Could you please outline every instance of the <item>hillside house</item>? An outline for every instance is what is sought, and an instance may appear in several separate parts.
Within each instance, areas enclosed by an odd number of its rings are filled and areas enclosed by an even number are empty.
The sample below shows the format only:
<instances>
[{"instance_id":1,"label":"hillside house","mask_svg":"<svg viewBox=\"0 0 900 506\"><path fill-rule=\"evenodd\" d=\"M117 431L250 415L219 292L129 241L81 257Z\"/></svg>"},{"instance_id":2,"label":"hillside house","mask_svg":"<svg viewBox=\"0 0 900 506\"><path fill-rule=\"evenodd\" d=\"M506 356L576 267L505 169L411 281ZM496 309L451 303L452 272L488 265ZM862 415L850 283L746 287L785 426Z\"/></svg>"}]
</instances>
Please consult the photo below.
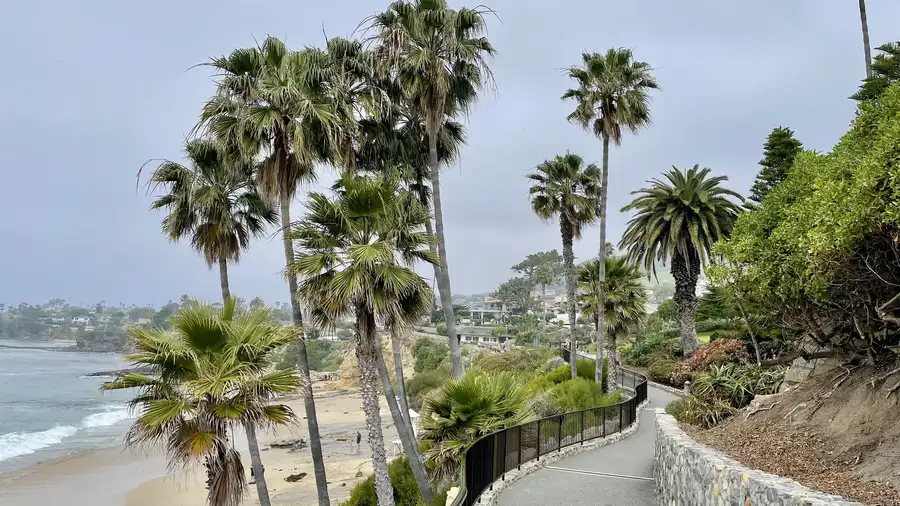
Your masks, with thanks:
<instances>
[{"instance_id":1,"label":"hillside house","mask_svg":"<svg viewBox=\"0 0 900 506\"><path fill-rule=\"evenodd\" d=\"M503 343L507 340L509 336L492 336L493 327L460 327L457 331L457 338L461 344L467 344L478 345L485 344L498 345Z\"/></svg>"},{"instance_id":2,"label":"hillside house","mask_svg":"<svg viewBox=\"0 0 900 506\"><path fill-rule=\"evenodd\" d=\"M74 317L72 320L72 324L79 325L85 325L89 324L91 318L87 317L81 316L79 317Z\"/></svg>"}]
</instances>

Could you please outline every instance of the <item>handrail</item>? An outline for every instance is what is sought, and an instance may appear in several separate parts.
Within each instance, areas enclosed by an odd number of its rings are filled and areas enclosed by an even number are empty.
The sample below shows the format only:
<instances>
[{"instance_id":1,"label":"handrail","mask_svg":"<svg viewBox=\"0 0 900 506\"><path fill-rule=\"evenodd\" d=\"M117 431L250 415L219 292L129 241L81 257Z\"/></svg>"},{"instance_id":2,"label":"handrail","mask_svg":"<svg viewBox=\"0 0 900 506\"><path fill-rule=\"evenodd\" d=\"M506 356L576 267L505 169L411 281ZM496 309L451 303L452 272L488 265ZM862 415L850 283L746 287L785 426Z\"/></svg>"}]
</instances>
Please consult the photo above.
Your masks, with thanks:
<instances>
[{"instance_id":1,"label":"handrail","mask_svg":"<svg viewBox=\"0 0 900 506\"><path fill-rule=\"evenodd\" d=\"M618 384L634 392L630 398L614 404L554 415L487 434L476 441L465 453L461 464L459 492L450 506L472 506L483 492L507 472L553 451L559 451L563 448L620 432L633 424L637 419L637 407L647 399L647 378L640 373L620 367L617 374ZM569 353L564 353L564 359L570 360Z\"/></svg>"}]
</instances>

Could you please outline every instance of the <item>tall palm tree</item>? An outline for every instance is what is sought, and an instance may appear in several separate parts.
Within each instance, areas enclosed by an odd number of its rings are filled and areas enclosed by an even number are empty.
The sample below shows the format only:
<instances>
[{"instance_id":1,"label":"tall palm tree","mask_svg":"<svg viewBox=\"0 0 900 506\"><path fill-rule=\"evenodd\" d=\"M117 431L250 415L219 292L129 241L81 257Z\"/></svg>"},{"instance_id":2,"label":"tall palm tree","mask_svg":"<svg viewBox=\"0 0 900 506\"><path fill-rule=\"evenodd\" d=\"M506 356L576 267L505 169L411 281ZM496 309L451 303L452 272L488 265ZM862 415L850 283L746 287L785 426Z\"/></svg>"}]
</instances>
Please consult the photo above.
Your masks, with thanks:
<instances>
[{"instance_id":1,"label":"tall palm tree","mask_svg":"<svg viewBox=\"0 0 900 506\"><path fill-rule=\"evenodd\" d=\"M595 326L599 325L599 311L600 293L604 293L605 315L606 352L608 359L608 375L613 378L617 377L618 370L617 341L640 327L646 315L647 293L641 281L642 274L636 264L629 262L625 256L607 256L605 270L604 286L600 286L600 273L599 259L590 260L579 267L577 277L581 294L580 299L584 307L584 315L593 317Z\"/></svg>"},{"instance_id":2,"label":"tall palm tree","mask_svg":"<svg viewBox=\"0 0 900 506\"><path fill-rule=\"evenodd\" d=\"M644 62L634 61L632 51L624 48L611 48L604 54L582 53L582 65L570 67L566 72L575 82L577 87L567 90L561 99L576 101L575 110L566 117L569 121L580 125L602 139L603 145L603 155L599 197L600 233L598 255L600 269L599 280L605 279L607 203L608 198L609 150L610 141L620 146L625 129L636 134L640 129L650 125L650 115L648 91L659 88L649 65ZM598 352L596 363L596 378L599 383L602 372L601 347L606 329L605 320L605 304L600 304L598 316L600 323L597 327ZM601 301L604 297L602 291L599 295Z\"/></svg>"},{"instance_id":3,"label":"tall palm tree","mask_svg":"<svg viewBox=\"0 0 900 506\"><path fill-rule=\"evenodd\" d=\"M377 389L379 348L376 333L377 322L400 320L411 323L427 310L431 292L426 281L410 268L417 259L432 263L439 261L427 246L431 238L422 230L428 214L411 212L403 207L407 201L396 176L385 174L369 178L344 174L332 199L320 193L310 193L307 205L308 212L293 231L300 251L295 262L287 270L303 279L299 293L317 325L331 327L342 317L353 315L356 320L356 351L360 372L360 386L375 474L376 492L380 506L394 505L392 486L386 460Z\"/></svg>"},{"instance_id":4,"label":"tall palm tree","mask_svg":"<svg viewBox=\"0 0 900 506\"><path fill-rule=\"evenodd\" d=\"M637 197L621 211L637 211L629 222L619 246L626 250L629 260L642 263L648 272L655 273L655 261L671 261L671 272L676 282L676 291L673 299L678 313L685 356L690 356L699 345L695 329L695 312L697 307L696 286L701 269L707 262L715 243L728 237L741 210L740 206L727 197L733 197L743 203L744 199L738 193L722 187L720 183L728 180L727 176L708 177L711 169L695 166L685 172L675 167L664 173L664 179L649 179L650 187L631 192Z\"/></svg>"},{"instance_id":5,"label":"tall palm tree","mask_svg":"<svg viewBox=\"0 0 900 506\"><path fill-rule=\"evenodd\" d=\"M341 119L327 93L325 78L328 61L320 52L313 50L298 52L288 50L281 40L269 36L257 47L235 49L229 55L212 59L207 65L215 69L218 84L217 92L204 106L198 126L230 145L237 146L245 158L260 160L258 175L261 192L279 204L284 252L286 266L294 262L294 252L290 237L290 205L299 184L314 179L313 167L316 162L331 158L335 147ZM325 506L330 504L316 411L310 382L305 381L305 409L319 504ZM287 277L294 326L300 328L303 321L301 305L297 297L298 285L296 276L288 273ZM305 343L298 339L298 366L305 379L309 379L309 365Z\"/></svg>"},{"instance_id":6,"label":"tall palm tree","mask_svg":"<svg viewBox=\"0 0 900 506\"><path fill-rule=\"evenodd\" d=\"M131 331L136 351L127 357L130 362L150 373L128 373L102 385L101 390L138 389L138 393L128 404L138 415L127 433L126 445L160 445L165 449L171 468L203 462L207 472L208 504L212 506L238 506L245 491L244 470L239 453L233 448L233 435L238 428L245 430L251 443L251 458L261 502L268 503L268 495L256 439L256 429L286 426L297 422L297 418L287 405L272 403L279 396L296 393L301 390L302 379L292 371L266 372L276 351L295 339L295 330L272 322L268 309L254 309L236 315L234 299L228 299L221 310L193 303L179 310L171 319L172 329L134 327Z\"/></svg>"},{"instance_id":7,"label":"tall palm tree","mask_svg":"<svg viewBox=\"0 0 900 506\"><path fill-rule=\"evenodd\" d=\"M173 242L189 237L193 248L202 254L209 267L218 264L223 299L229 299L228 262L239 262L241 251L248 247L251 238L261 236L267 226L276 223L278 218L271 206L260 197L252 178L252 167L247 164L232 165L227 162L228 157L221 145L210 139L196 139L188 142L185 147L187 166L166 159L152 172L147 186L152 192L161 187L165 189L165 193L157 197L151 205L151 209L166 209L168 213L162 222L163 233Z\"/></svg>"},{"instance_id":8,"label":"tall palm tree","mask_svg":"<svg viewBox=\"0 0 900 506\"><path fill-rule=\"evenodd\" d=\"M866 75L867 79L872 77L872 65L871 48L870 43L865 0L859 0L859 7L863 40Z\"/></svg>"},{"instance_id":9,"label":"tall palm tree","mask_svg":"<svg viewBox=\"0 0 900 506\"><path fill-rule=\"evenodd\" d=\"M486 59L496 51L484 35L486 28L485 15L489 10L464 8L450 9L446 0L397 0L384 12L368 18L368 29L375 32L372 40L378 42L377 51L384 65L395 74L410 107L425 124L437 245L440 264L434 267L448 333L453 374L458 379L464 371L457 335L444 231L438 145L446 119L467 112L478 96L478 91L493 79Z\"/></svg>"},{"instance_id":10,"label":"tall palm tree","mask_svg":"<svg viewBox=\"0 0 900 506\"><path fill-rule=\"evenodd\" d=\"M580 238L584 226L596 220L597 212L598 185L600 169L594 164L584 166L584 160L579 156L568 152L537 166L534 172L526 176L531 182L529 193L533 211L543 220L548 221L558 216L563 249L564 275L566 281L571 361L570 359L572 379L577 378L576 361L576 286L574 262L573 240Z\"/></svg>"}]
</instances>

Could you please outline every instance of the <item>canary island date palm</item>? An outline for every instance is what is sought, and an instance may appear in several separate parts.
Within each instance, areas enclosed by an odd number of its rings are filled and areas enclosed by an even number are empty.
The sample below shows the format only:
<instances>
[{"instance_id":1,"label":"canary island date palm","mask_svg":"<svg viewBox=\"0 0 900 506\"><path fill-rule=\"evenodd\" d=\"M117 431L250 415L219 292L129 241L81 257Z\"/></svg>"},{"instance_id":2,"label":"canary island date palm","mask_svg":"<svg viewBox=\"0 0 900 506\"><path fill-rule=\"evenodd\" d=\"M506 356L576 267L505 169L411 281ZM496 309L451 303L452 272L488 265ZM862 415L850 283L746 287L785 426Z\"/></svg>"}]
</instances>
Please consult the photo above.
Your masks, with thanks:
<instances>
[{"instance_id":1,"label":"canary island date palm","mask_svg":"<svg viewBox=\"0 0 900 506\"><path fill-rule=\"evenodd\" d=\"M593 259L579 266L577 276L583 312L594 320L595 327L599 325L598 308L600 293L604 293L606 336L606 353L608 361L609 376L618 377L617 341L640 327L646 315L647 293L641 281L642 273L639 266L628 261L625 256L607 256L606 260L604 286L600 287L599 260Z\"/></svg>"},{"instance_id":2,"label":"canary island date palm","mask_svg":"<svg viewBox=\"0 0 900 506\"><path fill-rule=\"evenodd\" d=\"M599 276L601 280L605 277L605 264L607 237L607 204L609 192L609 149L610 141L620 146L624 131L630 131L635 134L641 129L650 125L649 90L659 89L648 63L635 61L631 49L611 48L604 54L586 52L582 54L582 64L568 68L567 75L575 81L576 87L565 91L562 100L575 100L575 110L566 118L571 122L578 124L603 140L603 154L599 201L599 233L598 256L600 269ZM597 342L602 343L605 339L605 304L599 304ZM598 346L596 365L596 378L599 383L602 372L602 346ZM609 380L612 387L614 379L610 374ZM601 301L604 296L602 291L599 295Z\"/></svg>"},{"instance_id":3,"label":"canary island date palm","mask_svg":"<svg viewBox=\"0 0 900 506\"><path fill-rule=\"evenodd\" d=\"M455 378L461 377L464 369L457 336L444 229L438 145L446 118L466 113L477 98L480 90L493 79L486 59L496 52L484 34L486 30L485 15L490 11L483 8L469 8L451 9L446 0L399 0L390 4L387 11L371 17L363 23L374 36L370 39L376 43L376 52L383 66L391 71L401 86L406 101L419 118L423 119L426 130L435 231L440 264L434 268L448 333L453 374Z\"/></svg>"},{"instance_id":4,"label":"canary island date palm","mask_svg":"<svg viewBox=\"0 0 900 506\"><path fill-rule=\"evenodd\" d=\"M583 227L597 220L597 199L599 190L598 185L600 170L595 164L586 165L580 156L569 153L544 162L537 166L534 172L528 174L527 178L532 182L529 191L532 208L535 214L543 220L548 221L558 216L563 250L564 275L566 284L571 362L572 379L577 378L576 361L576 283L574 261L573 240L581 238Z\"/></svg>"},{"instance_id":5,"label":"canary island date palm","mask_svg":"<svg viewBox=\"0 0 900 506\"><path fill-rule=\"evenodd\" d=\"M423 231L427 213L406 208L407 198L396 175L382 174L371 177L344 174L332 197L311 192L306 203L307 213L292 230L299 252L287 271L303 279L298 293L318 327L333 327L342 317L353 316L356 323L356 352L360 375L360 387L375 475L376 494L380 506L394 505L393 491L387 466L378 397L378 343L375 325L393 320L414 321L426 311L431 297L427 282L410 268L415 261L439 262L428 247L431 238ZM421 298L425 303L412 305L416 310L407 313L410 298Z\"/></svg>"},{"instance_id":6,"label":"canary island date palm","mask_svg":"<svg viewBox=\"0 0 900 506\"><path fill-rule=\"evenodd\" d=\"M695 312L697 307L696 286L702 267L707 263L715 243L729 237L741 209L730 197L743 202L743 198L737 193L721 186L728 176L709 177L710 169L696 165L686 171L674 167L663 175L662 179L652 178L649 186L631 193L638 196L621 211L635 211L619 244L631 261L643 264L648 273L655 273L655 261L671 262L671 272L675 280L676 290L673 298L678 314L685 356L691 356L699 345L695 327Z\"/></svg>"},{"instance_id":7,"label":"canary island date palm","mask_svg":"<svg viewBox=\"0 0 900 506\"><path fill-rule=\"evenodd\" d=\"M230 298L228 274L228 262L238 262L242 251L247 249L252 238L264 234L267 226L277 223L277 214L260 195L254 183L252 166L245 163L229 163L229 157L220 144L210 139L190 140L185 147L187 165L167 160L158 165L148 180L148 189L152 192L162 188L165 193L157 196L151 205L151 209L165 209L168 213L162 221L162 231L173 242L189 237L192 247L202 254L209 267L218 264L223 300Z\"/></svg>"},{"instance_id":8,"label":"canary island date palm","mask_svg":"<svg viewBox=\"0 0 900 506\"><path fill-rule=\"evenodd\" d=\"M334 158L341 118L327 94L328 59L317 50L291 51L278 38L268 37L259 46L235 49L229 55L213 59L205 65L214 69L218 85L216 94L207 101L202 111L198 129L208 132L228 145L236 146L243 157L260 162L257 172L260 190L267 198L278 202L286 266L293 263L293 249L290 238L290 205L299 184L314 179L314 164ZM312 391L309 387L304 397L310 444L320 506L330 505L316 411ZM297 276L287 274L293 322L299 329L303 320L300 303L297 299ZM304 378L309 378L308 356L303 339L298 339L298 366Z\"/></svg>"},{"instance_id":9,"label":"canary island date palm","mask_svg":"<svg viewBox=\"0 0 900 506\"><path fill-rule=\"evenodd\" d=\"M257 430L286 426L299 422L289 406L277 403L277 397L301 392L302 378L290 370L267 371L276 351L295 339L296 330L274 322L268 309L255 309L236 314L234 299L228 298L221 309L199 304L191 304L181 309L170 319L171 329L135 327L130 330L135 349L126 359L148 373L128 373L102 385L101 390L137 389L137 394L128 404L137 416L126 435L127 446L154 446L163 448L172 469L203 462L207 475L207 503L211 506L238 506L245 492L245 478L240 453L234 449L233 438L236 430L245 430L251 442L255 443ZM259 452L253 443L251 447L251 459L261 500L268 500Z\"/></svg>"}]
</instances>

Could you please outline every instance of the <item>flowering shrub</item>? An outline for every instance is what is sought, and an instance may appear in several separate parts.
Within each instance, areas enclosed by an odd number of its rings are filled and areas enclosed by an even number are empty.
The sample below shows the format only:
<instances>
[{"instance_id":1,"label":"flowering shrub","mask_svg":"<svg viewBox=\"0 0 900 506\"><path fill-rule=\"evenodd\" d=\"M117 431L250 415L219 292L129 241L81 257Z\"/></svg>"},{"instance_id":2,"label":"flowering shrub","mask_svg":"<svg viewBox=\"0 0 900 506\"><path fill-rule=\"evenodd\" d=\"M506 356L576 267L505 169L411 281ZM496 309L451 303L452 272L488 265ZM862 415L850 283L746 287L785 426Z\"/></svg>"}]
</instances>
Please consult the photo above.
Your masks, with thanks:
<instances>
[{"instance_id":1,"label":"flowering shrub","mask_svg":"<svg viewBox=\"0 0 900 506\"><path fill-rule=\"evenodd\" d=\"M743 363L747 361L749 356L742 342L735 339L718 339L705 346L700 348L689 358L680 363L673 373L672 382L676 385L682 385L696 374L708 370L711 365L726 363Z\"/></svg>"}]
</instances>

